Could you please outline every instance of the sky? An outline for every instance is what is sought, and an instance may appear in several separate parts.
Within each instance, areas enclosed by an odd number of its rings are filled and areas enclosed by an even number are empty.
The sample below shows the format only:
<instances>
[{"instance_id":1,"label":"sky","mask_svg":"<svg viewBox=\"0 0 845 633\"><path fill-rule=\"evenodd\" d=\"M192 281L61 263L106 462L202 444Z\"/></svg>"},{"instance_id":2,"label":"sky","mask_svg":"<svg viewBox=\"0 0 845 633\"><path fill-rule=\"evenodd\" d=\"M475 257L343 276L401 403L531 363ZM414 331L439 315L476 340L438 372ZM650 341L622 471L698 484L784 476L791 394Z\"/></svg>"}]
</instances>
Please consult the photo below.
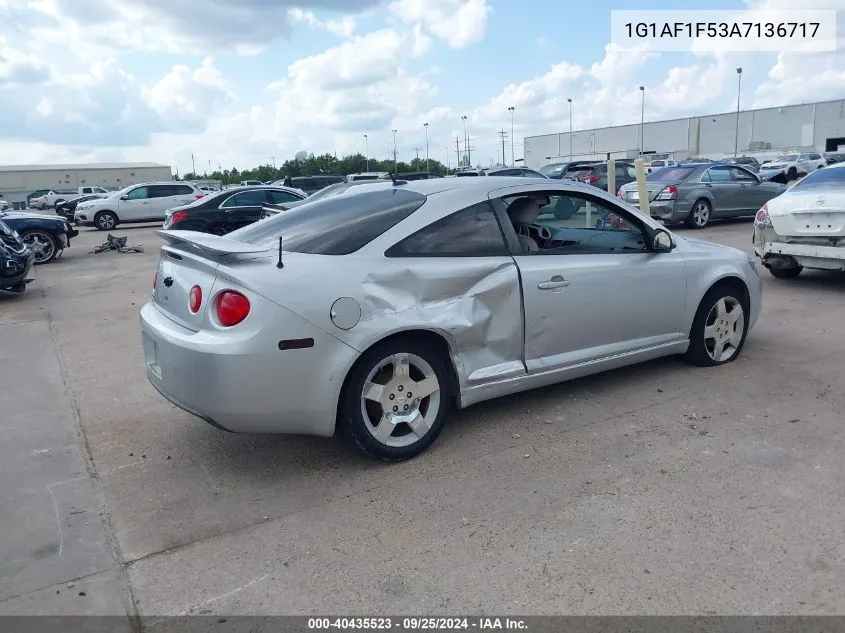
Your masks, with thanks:
<instances>
[{"instance_id":1,"label":"sky","mask_svg":"<svg viewBox=\"0 0 845 633\"><path fill-rule=\"evenodd\" d=\"M734 111L737 97L736 67L743 67L741 108L773 106L845 97L845 0L815 0L806 8L837 9L837 53L662 52L610 43L610 10L631 8L630 2L570 3L556 0L147 0L0 0L0 164L148 161L166 163L182 174L192 169L192 156L198 172L280 163L301 151L342 155L357 151L382 160L392 155L394 135L400 160L425 156L427 122L430 157L456 164L455 138L463 138L464 115L474 163L485 165L502 160L499 130L506 132L505 161L511 161L511 123L515 158L520 159L525 136L568 131L571 103L574 130L639 122L642 94L637 86L645 85L645 120ZM672 9L795 9L795 0L708 0L707 4L673 0ZM639 0L637 9L661 9L667 2Z\"/></svg>"}]
</instances>

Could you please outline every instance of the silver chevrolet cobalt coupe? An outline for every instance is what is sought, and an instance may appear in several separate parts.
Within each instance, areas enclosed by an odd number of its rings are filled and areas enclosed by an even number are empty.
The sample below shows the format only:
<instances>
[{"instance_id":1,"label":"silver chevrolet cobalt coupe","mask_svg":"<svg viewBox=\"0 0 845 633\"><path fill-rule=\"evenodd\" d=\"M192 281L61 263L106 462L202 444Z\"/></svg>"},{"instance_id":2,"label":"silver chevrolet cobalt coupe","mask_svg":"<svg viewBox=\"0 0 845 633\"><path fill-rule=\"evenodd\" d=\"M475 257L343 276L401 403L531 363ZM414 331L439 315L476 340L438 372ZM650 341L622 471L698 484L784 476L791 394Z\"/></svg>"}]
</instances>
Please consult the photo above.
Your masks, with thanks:
<instances>
[{"instance_id":1,"label":"silver chevrolet cobalt coupe","mask_svg":"<svg viewBox=\"0 0 845 633\"><path fill-rule=\"evenodd\" d=\"M463 408L477 402L663 356L680 355L695 365L715 366L736 360L761 308L761 284L753 259L739 250L675 235L631 206L585 184L523 178L486 177L376 183L353 188L346 194L306 203L222 237L187 231L166 231L151 301L140 312L147 376L157 391L177 406L218 427L234 432L333 435L339 426L365 452L386 460L403 460L421 453L437 439L452 407Z\"/></svg>"}]
</instances>

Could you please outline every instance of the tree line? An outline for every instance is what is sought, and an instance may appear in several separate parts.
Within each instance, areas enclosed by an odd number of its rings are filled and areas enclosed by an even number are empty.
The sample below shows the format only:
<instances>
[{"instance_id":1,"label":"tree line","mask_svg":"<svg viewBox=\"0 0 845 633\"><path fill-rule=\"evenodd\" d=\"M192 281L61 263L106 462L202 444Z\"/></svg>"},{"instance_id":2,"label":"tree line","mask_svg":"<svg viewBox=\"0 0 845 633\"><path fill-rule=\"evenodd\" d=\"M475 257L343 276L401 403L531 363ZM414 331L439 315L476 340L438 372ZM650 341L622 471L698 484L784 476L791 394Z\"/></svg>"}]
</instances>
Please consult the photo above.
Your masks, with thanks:
<instances>
[{"instance_id":1,"label":"tree line","mask_svg":"<svg viewBox=\"0 0 845 633\"><path fill-rule=\"evenodd\" d=\"M267 163L252 169L240 171L236 167L201 174L189 172L176 177L181 180L198 180L207 179L220 181L224 184L234 184L248 180L257 180L263 182L279 180L288 176L292 177L325 174L333 174L346 175L368 171L375 172L406 172L427 171L442 175L449 173L445 165L434 159L430 159L427 164L425 159L414 159L410 162L387 160L378 160L370 158L368 162L365 156L358 153L339 158L334 155L326 153L318 156L311 154L302 160L294 159L287 160L279 167Z\"/></svg>"}]
</instances>

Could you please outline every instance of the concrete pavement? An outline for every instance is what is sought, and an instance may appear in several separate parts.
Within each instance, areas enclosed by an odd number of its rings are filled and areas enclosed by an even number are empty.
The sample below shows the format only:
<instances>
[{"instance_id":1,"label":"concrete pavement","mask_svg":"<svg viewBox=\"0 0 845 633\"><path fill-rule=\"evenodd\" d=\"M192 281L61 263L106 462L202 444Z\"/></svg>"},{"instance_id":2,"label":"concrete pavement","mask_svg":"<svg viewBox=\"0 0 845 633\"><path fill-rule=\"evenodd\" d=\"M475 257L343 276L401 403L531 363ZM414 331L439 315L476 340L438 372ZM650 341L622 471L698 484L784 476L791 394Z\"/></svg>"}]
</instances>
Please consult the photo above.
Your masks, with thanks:
<instances>
[{"instance_id":1,"label":"concrete pavement","mask_svg":"<svg viewBox=\"0 0 845 633\"><path fill-rule=\"evenodd\" d=\"M32 376L0 364L2 385L14 384L14 398L4 391L2 426L11 425L11 439L0 450L0 499L22 498L21 512L46 529L28 545L25 562L0 566L0 590L25 578L25 592L0 593L0 614L22 604L62 611L59 596L38 594L74 573L96 579L115 574L100 610L160 614L479 613L541 614L842 613L845 609L845 556L840 531L845 520L841 400L845 338L837 318L845 306L843 277L809 273L792 282L774 280L764 270L764 311L738 362L710 371L664 360L478 405L458 414L431 451L407 464L388 465L361 458L343 442L313 438L242 436L222 433L167 404L145 381L136 314L150 293L159 240L145 227L114 231L147 248L146 254L86 253L104 234L84 229L62 261L39 269L37 285L23 297L0 300L0 353L9 358L26 339ZM56 560L57 527L44 487L67 478L76 482L58 508L98 508L107 521L62 525L63 557L73 557L72 571L39 571L40 559ZM692 234L750 250L750 223L725 223ZM31 452L47 448L61 455L60 467L49 469ZM34 418L44 442L14 429ZM86 445L94 480L84 474Z\"/></svg>"}]
</instances>

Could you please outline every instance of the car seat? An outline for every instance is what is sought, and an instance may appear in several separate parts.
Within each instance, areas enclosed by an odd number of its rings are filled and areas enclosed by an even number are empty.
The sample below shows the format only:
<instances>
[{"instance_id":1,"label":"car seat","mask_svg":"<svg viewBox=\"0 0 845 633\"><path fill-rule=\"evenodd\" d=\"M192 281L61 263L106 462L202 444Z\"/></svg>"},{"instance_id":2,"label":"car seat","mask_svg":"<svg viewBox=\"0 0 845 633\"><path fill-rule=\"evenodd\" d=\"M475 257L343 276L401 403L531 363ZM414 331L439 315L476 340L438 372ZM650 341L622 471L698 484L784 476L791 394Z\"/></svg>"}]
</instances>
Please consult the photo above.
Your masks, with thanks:
<instances>
[{"instance_id":1,"label":"car seat","mask_svg":"<svg viewBox=\"0 0 845 633\"><path fill-rule=\"evenodd\" d=\"M525 252L535 252L540 250L538 244L531 236L531 229L541 213L541 208L538 201L529 197L524 197L516 200L509 206L507 212L510 219L518 236L519 242Z\"/></svg>"}]
</instances>

